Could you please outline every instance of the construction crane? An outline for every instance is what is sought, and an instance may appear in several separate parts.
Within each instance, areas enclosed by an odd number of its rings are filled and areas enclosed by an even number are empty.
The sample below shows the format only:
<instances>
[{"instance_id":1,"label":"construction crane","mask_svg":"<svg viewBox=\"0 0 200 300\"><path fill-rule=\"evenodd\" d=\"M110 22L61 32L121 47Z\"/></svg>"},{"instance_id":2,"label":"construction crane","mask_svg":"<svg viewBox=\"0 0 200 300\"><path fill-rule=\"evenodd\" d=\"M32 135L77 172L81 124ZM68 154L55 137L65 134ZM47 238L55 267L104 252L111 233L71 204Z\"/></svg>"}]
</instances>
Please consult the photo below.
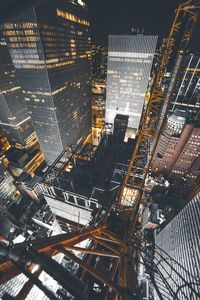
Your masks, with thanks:
<instances>
[{"instance_id":1,"label":"construction crane","mask_svg":"<svg viewBox=\"0 0 200 300\"><path fill-rule=\"evenodd\" d=\"M121 300L142 299L140 287L138 286L137 277L138 264L141 257L152 284L161 300L165 299L156 284L155 275L160 277L164 284L169 290L173 299L179 299L177 294L173 292L167 281L160 273L154 261L154 256L156 252L156 245L150 244L143 239L137 226L139 206L143 200L143 191L146 179L150 171L152 159L167 113L173 88L171 86L166 94L162 89L162 80L174 50L178 57L172 83L173 87L178 77L178 70L190 41L196 23L199 15L200 7L196 1L189 0L178 7L174 20L157 73L152 89L151 95L143 115L139 131L136 138L137 140L129 166L119 193L109 206L103 209L105 213L95 216L87 228L83 228L73 233L59 235L14 245L7 245L1 242L0 253L2 260L0 267L0 283L3 284L18 274L23 273L28 279L17 295L16 299L25 299L34 284L45 293L49 299L114 299ZM43 270L54 278L62 288L59 295L52 292L38 278ZM77 277L73 275L53 259L51 259L60 253L79 266ZM184 282L195 296L200 297L194 286L189 283ZM152 143L150 160L148 159L147 146L148 142ZM82 247L80 243L89 239L89 247ZM125 202L128 193L135 196L130 196L129 207ZM85 254L82 259L72 252ZM181 46L176 47L176 41L179 37ZM37 265L39 269L33 269Z\"/></svg>"},{"instance_id":2,"label":"construction crane","mask_svg":"<svg viewBox=\"0 0 200 300\"><path fill-rule=\"evenodd\" d=\"M177 273L177 278L182 280L184 285L188 287L191 295L193 294L199 299L200 295L194 285L199 286L198 278L194 278L190 273L185 280L176 270L177 262L157 246L144 241L140 241L140 237L134 234L131 239L127 237L123 238L123 234L113 232L113 226L105 225L92 226L81 231L70 234L65 234L14 245L8 246L1 244L0 256L5 258L5 262L1 264L1 284L20 273L22 273L29 279L20 290L15 299L25 299L32 288L34 284L45 293L49 299L117 299L138 300L142 299L139 287L138 288L136 270L139 262L138 257L139 252L148 275L158 295L161 300L165 299L158 287L156 283L156 276L161 280L164 286L175 300L179 300L178 293L180 288L177 282L177 292L172 289L167 280L162 274L158 267L159 261L164 261ZM73 298L60 297L52 292L38 277L43 270L57 281L63 290L67 291ZM65 268L59 264L52 258L61 253L75 264L79 264L79 277L75 276ZM88 239L91 241L91 245L87 248L80 247L78 244ZM71 251L74 251L85 254L85 258L81 259ZM92 292L92 288L98 285L99 295ZM155 253L158 256L155 261ZM17 281L12 283L17 284Z\"/></svg>"},{"instance_id":3,"label":"construction crane","mask_svg":"<svg viewBox=\"0 0 200 300\"><path fill-rule=\"evenodd\" d=\"M185 52L191 40L192 35L199 16L200 4L194 4L195 1L191 0L181 4L176 10L175 17L166 43L165 48L156 76L148 104L143 116L137 137L137 141L124 181L124 185L122 185L120 196L120 204L123 204L126 194L127 187L136 188L139 192L138 200L141 198L146 178L149 173L152 160L156 147L167 113L173 91L173 88L177 80L179 72L179 67L183 60ZM177 53L177 58L171 82L166 94L162 87L163 78L172 55L173 51ZM147 161L148 154L147 151L147 142L152 143L150 159ZM179 38L179 45L176 45L176 38Z\"/></svg>"}]
</instances>

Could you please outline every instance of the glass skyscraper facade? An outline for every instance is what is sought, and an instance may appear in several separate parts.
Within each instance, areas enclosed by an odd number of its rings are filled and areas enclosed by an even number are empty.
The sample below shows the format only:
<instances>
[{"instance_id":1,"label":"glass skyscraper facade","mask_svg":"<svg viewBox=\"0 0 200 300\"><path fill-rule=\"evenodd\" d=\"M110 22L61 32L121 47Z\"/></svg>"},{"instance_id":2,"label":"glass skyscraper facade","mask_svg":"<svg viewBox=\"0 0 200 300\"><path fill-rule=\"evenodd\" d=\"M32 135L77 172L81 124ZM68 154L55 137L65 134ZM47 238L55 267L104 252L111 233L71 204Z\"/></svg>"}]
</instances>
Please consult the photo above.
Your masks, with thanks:
<instances>
[{"instance_id":1,"label":"glass skyscraper facade","mask_svg":"<svg viewBox=\"0 0 200 300\"><path fill-rule=\"evenodd\" d=\"M113 123L116 114L128 115L129 117L128 127L137 129L139 125L147 88L150 76L153 59L157 41L157 36L137 35L126 36L114 35L109 36L108 49L108 59L107 82L106 107L106 122Z\"/></svg>"},{"instance_id":2,"label":"glass skyscraper facade","mask_svg":"<svg viewBox=\"0 0 200 300\"><path fill-rule=\"evenodd\" d=\"M172 112L176 108L184 110L188 112L191 117L199 118L200 100L200 82L199 78L200 60L200 55L194 54L189 54L185 56L185 57L181 66L180 75L176 83L175 90L172 101L171 106Z\"/></svg>"},{"instance_id":3,"label":"glass skyscraper facade","mask_svg":"<svg viewBox=\"0 0 200 300\"><path fill-rule=\"evenodd\" d=\"M13 185L14 180L13 178L4 167L0 161L0 206L2 206L5 208L9 207L9 205L16 201L20 198L20 194L17 190L14 184Z\"/></svg>"},{"instance_id":4,"label":"glass skyscraper facade","mask_svg":"<svg viewBox=\"0 0 200 300\"><path fill-rule=\"evenodd\" d=\"M200 225L200 194L197 194L160 232L156 235L155 243L160 249L157 255L157 260L155 262L162 274L169 284L168 288L165 287L160 279L155 276L156 282L163 297L163 299L167 299L171 300L176 298L172 294L176 295L177 299L183 300L188 299L200 299L195 292L200 293L199 278L200 259L199 261L200 246L199 239L200 235L199 231ZM185 279L189 284L187 286L184 281ZM160 258L159 254L162 254L163 259ZM158 296L153 299L160 299Z\"/></svg>"},{"instance_id":5,"label":"glass skyscraper facade","mask_svg":"<svg viewBox=\"0 0 200 300\"><path fill-rule=\"evenodd\" d=\"M24 96L22 92L21 86L16 74L8 49L7 44L3 36L0 36L0 97L0 130L3 136L6 136L10 144L18 148L24 148L29 149L35 145L38 141L37 136L32 124L31 117L26 105Z\"/></svg>"},{"instance_id":6,"label":"glass skyscraper facade","mask_svg":"<svg viewBox=\"0 0 200 300\"><path fill-rule=\"evenodd\" d=\"M37 133L41 147L48 163L52 163L66 146L71 143L78 143L83 141L87 137L91 130L91 105L90 82L91 41L89 31L88 10L82 1L62 0L44 1L33 8L26 10L20 15L8 21L2 25L2 32L7 44L9 48L10 54L23 90L23 94L32 118L34 127Z\"/></svg>"}]
</instances>

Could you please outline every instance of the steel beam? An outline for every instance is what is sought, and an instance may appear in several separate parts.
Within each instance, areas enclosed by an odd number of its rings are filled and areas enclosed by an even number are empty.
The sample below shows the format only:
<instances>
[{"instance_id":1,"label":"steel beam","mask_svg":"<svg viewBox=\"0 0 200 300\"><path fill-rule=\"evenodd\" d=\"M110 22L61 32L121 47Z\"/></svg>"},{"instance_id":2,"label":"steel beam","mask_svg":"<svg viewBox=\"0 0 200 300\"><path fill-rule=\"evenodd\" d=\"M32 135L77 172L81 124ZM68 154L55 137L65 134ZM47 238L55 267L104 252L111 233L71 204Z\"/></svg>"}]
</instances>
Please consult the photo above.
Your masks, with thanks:
<instances>
[{"instance_id":1,"label":"steel beam","mask_svg":"<svg viewBox=\"0 0 200 300\"><path fill-rule=\"evenodd\" d=\"M112 246L107 243L103 242L105 241L100 240L97 238L93 236L92 237L93 241L94 240L99 244L103 246L108 249L114 253L118 255L120 254L119 249L116 249L112 247Z\"/></svg>"},{"instance_id":2,"label":"steel beam","mask_svg":"<svg viewBox=\"0 0 200 300\"><path fill-rule=\"evenodd\" d=\"M15 244L13 247L14 250L20 249L29 246L30 244L33 248L42 252L46 252L50 251L54 249L56 245L67 246L72 246L77 244L89 238L93 235L100 234L102 230L106 228L108 226L106 225L102 225L98 227L96 227L88 228L79 232L77 232L70 234L61 234L54 236L46 238L38 239L30 241L23 243Z\"/></svg>"},{"instance_id":3,"label":"steel beam","mask_svg":"<svg viewBox=\"0 0 200 300\"><path fill-rule=\"evenodd\" d=\"M84 248L78 247L68 246L64 246L65 249L70 250L76 251L78 252L82 252L88 254L100 256L111 257L119 258L119 255L109 252L102 251L94 249Z\"/></svg>"},{"instance_id":4,"label":"steel beam","mask_svg":"<svg viewBox=\"0 0 200 300\"><path fill-rule=\"evenodd\" d=\"M58 252L60 252L67 256L69 259L77 263L77 264L88 272L97 279L102 282L108 286L117 293L121 295L122 293L122 291L120 287L107 277L106 277L86 263L82 260L80 259L70 252L59 246L56 247L56 248Z\"/></svg>"}]
</instances>

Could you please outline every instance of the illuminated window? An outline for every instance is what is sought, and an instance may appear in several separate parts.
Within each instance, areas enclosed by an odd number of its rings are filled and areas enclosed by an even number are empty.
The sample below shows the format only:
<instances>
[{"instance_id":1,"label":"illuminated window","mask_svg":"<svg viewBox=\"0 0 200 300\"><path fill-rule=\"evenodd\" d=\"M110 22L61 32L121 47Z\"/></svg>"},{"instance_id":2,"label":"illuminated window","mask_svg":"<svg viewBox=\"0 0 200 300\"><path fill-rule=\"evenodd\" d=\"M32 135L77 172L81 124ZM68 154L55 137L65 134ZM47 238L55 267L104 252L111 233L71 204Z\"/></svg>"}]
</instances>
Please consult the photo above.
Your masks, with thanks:
<instances>
[{"instance_id":1,"label":"illuminated window","mask_svg":"<svg viewBox=\"0 0 200 300\"><path fill-rule=\"evenodd\" d=\"M56 11L58 16L59 16L66 19L71 21L74 22L79 23L83 25L87 26L91 25L88 23L90 22L84 19L79 18L76 16L68 12L62 11L64 10L57 9Z\"/></svg>"}]
</instances>

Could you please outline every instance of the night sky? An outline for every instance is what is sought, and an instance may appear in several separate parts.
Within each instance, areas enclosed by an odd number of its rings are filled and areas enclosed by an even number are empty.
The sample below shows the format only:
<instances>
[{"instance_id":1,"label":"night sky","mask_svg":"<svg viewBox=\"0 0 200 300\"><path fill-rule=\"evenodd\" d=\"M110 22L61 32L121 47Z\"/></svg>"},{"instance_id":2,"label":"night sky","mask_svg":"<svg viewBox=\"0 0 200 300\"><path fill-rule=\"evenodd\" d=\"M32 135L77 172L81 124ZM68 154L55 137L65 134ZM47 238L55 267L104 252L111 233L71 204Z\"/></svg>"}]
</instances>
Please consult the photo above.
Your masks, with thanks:
<instances>
[{"instance_id":1,"label":"night sky","mask_svg":"<svg viewBox=\"0 0 200 300\"><path fill-rule=\"evenodd\" d=\"M179 0L85 0L88 6L90 17L93 43L102 45L103 46L107 46L108 36L110 34L131 34L131 27L139 28L141 32L144 27L144 34L157 34L161 37L167 37L175 14L175 8L177 8L181 1Z\"/></svg>"}]
</instances>

